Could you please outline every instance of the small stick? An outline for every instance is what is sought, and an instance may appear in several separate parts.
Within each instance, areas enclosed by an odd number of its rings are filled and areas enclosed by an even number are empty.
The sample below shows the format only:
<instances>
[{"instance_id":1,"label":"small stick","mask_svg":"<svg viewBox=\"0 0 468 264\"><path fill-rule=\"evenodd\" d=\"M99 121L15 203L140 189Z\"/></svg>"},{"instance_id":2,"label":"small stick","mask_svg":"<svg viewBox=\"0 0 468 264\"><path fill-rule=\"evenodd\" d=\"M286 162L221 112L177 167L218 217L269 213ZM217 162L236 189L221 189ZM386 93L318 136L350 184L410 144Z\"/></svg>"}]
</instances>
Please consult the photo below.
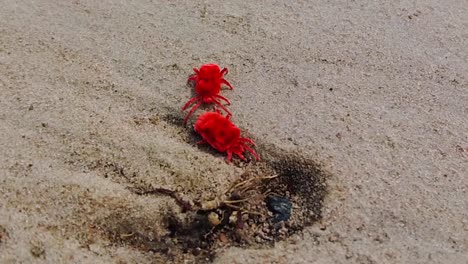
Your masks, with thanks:
<instances>
[{"instance_id":1,"label":"small stick","mask_svg":"<svg viewBox=\"0 0 468 264\"><path fill-rule=\"evenodd\" d=\"M249 200L250 199L243 199L239 200L228 200L221 202L224 204L233 204L245 202Z\"/></svg>"},{"instance_id":2,"label":"small stick","mask_svg":"<svg viewBox=\"0 0 468 264\"><path fill-rule=\"evenodd\" d=\"M256 178L250 178L252 179L245 180L234 185L229 188L226 192L227 193L234 189L236 189L243 185L247 184L248 183L249 183L255 179Z\"/></svg>"},{"instance_id":3,"label":"small stick","mask_svg":"<svg viewBox=\"0 0 468 264\"><path fill-rule=\"evenodd\" d=\"M238 206L230 204L224 204L225 206L236 210L242 210L242 208Z\"/></svg>"},{"instance_id":4,"label":"small stick","mask_svg":"<svg viewBox=\"0 0 468 264\"><path fill-rule=\"evenodd\" d=\"M251 214L260 216L264 217L264 215L260 213L246 210L241 211L248 214Z\"/></svg>"},{"instance_id":5,"label":"small stick","mask_svg":"<svg viewBox=\"0 0 468 264\"><path fill-rule=\"evenodd\" d=\"M177 192L169 189L163 188L154 188L156 189L146 191L136 190L134 190L135 193L139 195L155 194L159 194L168 196L174 199L178 205L182 208L182 212L184 213L193 209L191 203L181 198Z\"/></svg>"},{"instance_id":6,"label":"small stick","mask_svg":"<svg viewBox=\"0 0 468 264\"><path fill-rule=\"evenodd\" d=\"M132 233L126 234L121 234L120 236L121 238L125 238L133 236L135 234L133 231Z\"/></svg>"}]
</instances>

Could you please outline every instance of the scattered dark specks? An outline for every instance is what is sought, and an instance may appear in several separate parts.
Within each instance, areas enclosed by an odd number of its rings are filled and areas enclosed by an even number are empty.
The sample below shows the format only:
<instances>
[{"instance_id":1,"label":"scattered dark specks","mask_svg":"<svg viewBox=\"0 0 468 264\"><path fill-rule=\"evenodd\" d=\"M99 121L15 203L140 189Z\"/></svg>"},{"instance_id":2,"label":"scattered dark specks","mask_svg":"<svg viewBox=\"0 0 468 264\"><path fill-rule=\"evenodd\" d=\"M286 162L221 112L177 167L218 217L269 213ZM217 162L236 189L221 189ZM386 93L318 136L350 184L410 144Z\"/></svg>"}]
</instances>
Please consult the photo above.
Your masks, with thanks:
<instances>
[{"instance_id":1,"label":"scattered dark specks","mask_svg":"<svg viewBox=\"0 0 468 264\"><path fill-rule=\"evenodd\" d=\"M284 197L273 196L269 196L266 200L267 206L270 211L273 212L274 216L273 220L275 223L283 221L287 221L290 217L291 216L292 204L290 200Z\"/></svg>"},{"instance_id":2,"label":"scattered dark specks","mask_svg":"<svg viewBox=\"0 0 468 264\"><path fill-rule=\"evenodd\" d=\"M177 63L176 63L166 66L166 69L171 70L180 71L181 69Z\"/></svg>"},{"instance_id":3,"label":"scattered dark specks","mask_svg":"<svg viewBox=\"0 0 468 264\"><path fill-rule=\"evenodd\" d=\"M328 241L333 243L338 242L340 237L339 238L339 234L335 233L331 234L328 238Z\"/></svg>"},{"instance_id":4,"label":"scattered dark specks","mask_svg":"<svg viewBox=\"0 0 468 264\"><path fill-rule=\"evenodd\" d=\"M41 241L37 241L35 240L30 242L31 244L31 246L30 251L33 256L37 258L41 258L45 257L45 249L43 244Z\"/></svg>"},{"instance_id":5,"label":"scattered dark specks","mask_svg":"<svg viewBox=\"0 0 468 264\"><path fill-rule=\"evenodd\" d=\"M342 136L340 132L335 135L340 141L342 138Z\"/></svg>"},{"instance_id":6,"label":"scattered dark specks","mask_svg":"<svg viewBox=\"0 0 468 264\"><path fill-rule=\"evenodd\" d=\"M291 81L294 86L297 87L299 86L299 83L297 79L294 79Z\"/></svg>"},{"instance_id":7,"label":"scattered dark specks","mask_svg":"<svg viewBox=\"0 0 468 264\"><path fill-rule=\"evenodd\" d=\"M6 229L2 226L0 224L0 243L2 243L7 237L8 239L8 233Z\"/></svg>"},{"instance_id":8,"label":"scattered dark specks","mask_svg":"<svg viewBox=\"0 0 468 264\"><path fill-rule=\"evenodd\" d=\"M457 152L460 153L468 152L468 147L463 147L460 145L456 145L455 147Z\"/></svg>"},{"instance_id":9,"label":"scattered dark specks","mask_svg":"<svg viewBox=\"0 0 468 264\"><path fill-rule=\"evenodd\" d=\"M200 13L200 17L203 18L205 18L206 17L208 12L207 11L207 7L208 6L204 5Z\"/></svg>"},{"instance_id":10,"label":"scattered dark specks","mask_svg":"<svg viewBox=\"0 0 468 264\"><path fill-rule=\"evenodd\" d=\"M421 11L417 10L415 10L417 11L412 14L408 15L408 19L412 19L418 17L421 13Z\"/></svg>"},{"instance_id":11,"label":"scattered dark specks","mask_svg":"<svg viewBox=\"0 0 468 264\"><path fill-rule=\"evenodd\" d=\"M160 122L160 117L157 115L153 116L149 118L150 123L154 125L158 125Z\"/></svg>"}]
</instances>

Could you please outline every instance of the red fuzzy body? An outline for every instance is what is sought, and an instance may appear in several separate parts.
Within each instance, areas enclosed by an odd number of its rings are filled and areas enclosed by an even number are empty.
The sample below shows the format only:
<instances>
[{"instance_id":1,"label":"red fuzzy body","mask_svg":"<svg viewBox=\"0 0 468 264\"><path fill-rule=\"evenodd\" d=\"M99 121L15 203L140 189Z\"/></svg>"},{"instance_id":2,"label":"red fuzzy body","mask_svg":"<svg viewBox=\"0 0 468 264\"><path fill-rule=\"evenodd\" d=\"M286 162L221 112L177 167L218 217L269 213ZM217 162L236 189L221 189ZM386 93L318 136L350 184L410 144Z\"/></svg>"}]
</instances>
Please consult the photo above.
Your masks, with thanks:
<instances>
[{"instance_id":1,"label":"red fuzzy body","mask_svg":"<svg viewBox=\"0 0 468 264\"><path fill-rule=\"evenodd\" d=\"M230 89L234 89L232 87L223 77L228 72L227 67L221 70L219 66L215 64L203 64L198 71L198 69L194 68L195 75L191 77L187 80L195 82L195 90L196 96L191 99L183 106L182 110L184 110L190 106L191 104L196 103L192 108L187 115L184 120L184 124L186 123L189 117L202 103L207 104L215 104L231 115L229 111L221 104L220 99L224 101L229 105L230 104L229 100L218 94L220 93L222 84L226 84Z\"/></svg>"},{"instance_id":2,"label":"red fuzzy body","mask_svg":"<svg viewBox=\"0 0 468 264\"><path fill-rule=\"evenodd\" d=\"M228 153L227 162L229 163L234 153L243 160L246 160L243 154L245 150L249 151L258 160L260 159L256 152L252 148L247 145L247 143L254 145L256 144L250 139L240 137L240 129L233 124L228 116L223 116L218 112L206 112L199 117L194 126L195 131L200 134L203 139L200 143L207 143L218 151Z\"/></svg>"}]
</instances>

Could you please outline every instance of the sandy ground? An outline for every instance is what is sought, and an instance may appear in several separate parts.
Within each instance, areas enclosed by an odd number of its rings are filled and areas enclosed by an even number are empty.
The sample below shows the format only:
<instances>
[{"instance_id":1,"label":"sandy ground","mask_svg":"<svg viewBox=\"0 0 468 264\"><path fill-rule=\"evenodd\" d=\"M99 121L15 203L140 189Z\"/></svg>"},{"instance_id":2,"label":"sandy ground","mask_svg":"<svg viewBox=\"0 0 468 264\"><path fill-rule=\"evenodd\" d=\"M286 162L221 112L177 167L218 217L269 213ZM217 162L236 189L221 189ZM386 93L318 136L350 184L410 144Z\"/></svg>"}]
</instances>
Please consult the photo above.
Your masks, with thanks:
<instances>
[{"instance_id":1,"label":"sandy ground","mask_svg":"<svg viewBox=\"0 0 468 264\"><path fill-rule=\"evenodd\" d=\"M132 235L136 229L147 243L168 233L164 217L169 213L182 215L172 198L162 196L138 195L131 188L158 186L178 190L188 199L214 197L223 192L246 167L225 164L222 155L196 145L193 136L179 123L184 114L178 109L192 96L186 81L193 68L212 61L230 69L227 78L234 86L234 91L222 91L232 102L233 121L260 142L273 146L279 152L290 151L321 165L326 174L327 189L321 220L274 246L256 247L227 245L214 254L215 263L468 263L468 5L465 0L429 1L292 1L190 1L66 1L52 0L30 1L2 0L0 11L0 263L148 263L192 261L205 262L189 254L173 256L138 246L139 240L116 239ZM266 155L267 149L258 146L259 155Z\"/></svg>"}]
</instances>

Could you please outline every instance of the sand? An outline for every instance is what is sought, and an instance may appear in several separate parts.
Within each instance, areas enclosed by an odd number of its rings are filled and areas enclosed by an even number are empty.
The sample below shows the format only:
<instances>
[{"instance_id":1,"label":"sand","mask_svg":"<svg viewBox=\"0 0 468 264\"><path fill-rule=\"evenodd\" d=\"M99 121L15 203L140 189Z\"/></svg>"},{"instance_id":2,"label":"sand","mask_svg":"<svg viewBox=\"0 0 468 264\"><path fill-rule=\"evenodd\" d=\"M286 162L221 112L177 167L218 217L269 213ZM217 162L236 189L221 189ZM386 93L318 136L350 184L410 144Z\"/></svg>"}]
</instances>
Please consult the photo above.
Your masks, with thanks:
<instances>
[{"instance_id":1,"label":"sand","mask_svg":"<svg viewBox=\"0 0 468 264\"><path fill-rule=\"evenodd\" d=\"M157 263L166 262L267 263L467 263L468 253L468 6L465 0L435 1L266 1L83 1L27 1L3 0L0 14L0 263ZM168 215L183 219L185 215L173 199L163 195L138 195L136 190L160 187L178 191L185 200L212 199L219 196L247 169L244 163L225 164L224 155L195 144L197 138L190 127L183 127L181 107L192 95L186 81L193 68L212 61L230 70L226 77L235 88L221 92L232 101L233 121L259 143L257 150L268 162L280 155L296 157L320 168L320 179L326 181L327 194L319 202L321 214L304 229L275 243L247 245L229 243L213 251L209 259L169 248L160 248L168 234Z\"/></svg>"}]
</instances>

